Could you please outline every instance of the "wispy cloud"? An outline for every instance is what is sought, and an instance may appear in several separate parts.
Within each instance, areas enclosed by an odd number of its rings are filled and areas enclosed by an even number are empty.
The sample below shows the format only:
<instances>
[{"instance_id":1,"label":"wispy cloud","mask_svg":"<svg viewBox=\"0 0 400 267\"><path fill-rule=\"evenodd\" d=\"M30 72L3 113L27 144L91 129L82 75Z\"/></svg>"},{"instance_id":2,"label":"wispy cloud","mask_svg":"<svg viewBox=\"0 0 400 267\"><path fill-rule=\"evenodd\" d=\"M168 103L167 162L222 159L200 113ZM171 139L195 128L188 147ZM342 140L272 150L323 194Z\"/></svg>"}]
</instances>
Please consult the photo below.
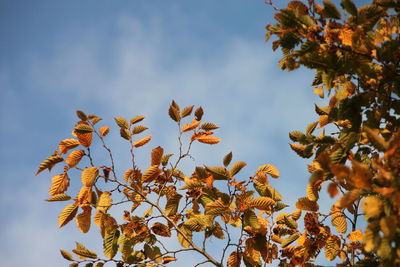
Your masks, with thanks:
<instances>
[{"instance_id":1,"label":"wispy cloud","mask_svg":"<svg viewBox=\"0 0 400 267\"><path fill-rule=\"evenodd\" d=\"M305 177L300 178L292 176L305 171L304 165L289 150L287 136L289 130L303 128L306 121L311 119L312 110L303 107L311 107L311 94L305 94L309 81L303 78L304 72L282 75L277 68L278 55L270 51L266 45L257 41L234 38L225 41L205 56L194 53L180 57L175 48L164 44L163 40L168 37L163 26L164 21L155 20L145 23L124 15L115 24L115 35L107 41L106 56L104 44L96 31L71 41L68 36L55 45L56 53L52 56L38 56L31 61L28 82L37 93L57 102L57 112L71 113L78 107L106 118L113 125L112 116L131 116L140 113L148 117L147 124L155 135L154 144L163 144L168 151L176 149L176 133L166 113L170 101L175 98L180 105L202 105L206 111L206 120L211 120L222 127L219 134L223 142L213 148L202 145L194 147L199 164L219 164L223 155L233 150L237 160L249 161L250 165L244 177L249 176L258 165L271 162L282 169L291 166L287 171L282 171L284 179L280 185L284 195L290 193L292 202L303 193L286 186L290 184L295 184ZM28 182L25 189L18 187L12 192L18 195L18 205L26 211L5 221L5 227L11 231L6 235L19 250L7 250L6 262L10 265L18 266L29 261L29 266L64 266L59 258L53 258L57 247L61 247L74 239L83 238L71 228L59 233L53 226L57 212L53 208L49 213L47 204L37 204L46 193L41 187L46 185ZM125 148L117 142L115 153L123 155ZM47 135L54 135L52 125L45 129ZM178 42L185 42L185 36L176 36ZM15 110L16 117L22 117L21 110ZM147 164L148 156L139 162ZM20 257L22 248L25 252L24 257ZM32 174L20 173L21 177ZM192 44L195 51L197 44ZM288 182L289 178L297 178Z\"/></svg>"}]
</instances>

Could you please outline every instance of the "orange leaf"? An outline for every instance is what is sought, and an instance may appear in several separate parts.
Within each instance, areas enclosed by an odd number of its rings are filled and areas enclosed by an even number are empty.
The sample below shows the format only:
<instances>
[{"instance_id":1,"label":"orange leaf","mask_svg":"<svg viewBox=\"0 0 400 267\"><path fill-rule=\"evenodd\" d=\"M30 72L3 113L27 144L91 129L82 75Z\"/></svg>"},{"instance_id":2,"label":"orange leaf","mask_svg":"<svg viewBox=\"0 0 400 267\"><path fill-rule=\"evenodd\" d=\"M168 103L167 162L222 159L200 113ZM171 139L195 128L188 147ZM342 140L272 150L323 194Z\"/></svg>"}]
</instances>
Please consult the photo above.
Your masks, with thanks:
<instances>
[{"instance_id":1,"label":"orange leaf","mask_svg":"<svg viewBox=\"0 0 400 267\"><path fill-rule=\"evenodd\" d=\"M201 135L203 136L200 136L196 138L199 142L209 144L216 144L220 142L221 140L222 139L212 136L207 136Z\"/></svg>"},{"instance_id":2,"label":"orange leaf","mask_svg":"<svg viewBox=\"0 0 400 267\"><path fill-rule=\"evenodd\" d=\"M136 147L140 147L146 144L150 141L152 137L150 136L146 136L148 137L145 137L133 143L133 146Z\"/></svg>"}]
</instances>

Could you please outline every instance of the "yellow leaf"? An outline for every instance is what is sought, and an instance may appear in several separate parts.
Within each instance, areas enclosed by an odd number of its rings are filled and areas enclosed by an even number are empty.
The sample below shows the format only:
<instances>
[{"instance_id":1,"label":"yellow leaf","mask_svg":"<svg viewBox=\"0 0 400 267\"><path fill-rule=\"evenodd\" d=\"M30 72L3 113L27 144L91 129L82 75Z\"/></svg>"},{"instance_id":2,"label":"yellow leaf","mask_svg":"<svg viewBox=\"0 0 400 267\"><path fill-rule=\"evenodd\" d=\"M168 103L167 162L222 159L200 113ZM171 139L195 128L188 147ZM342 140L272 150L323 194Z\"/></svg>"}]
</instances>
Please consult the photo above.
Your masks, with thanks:
<instances>
[{"instance_id":1,"label":"yellow leaf","mask_svg":"<svg viewBox=\"0 0 400 267\"><path fill-rule=\"evenodd\" d=\"M89 231L91 222L91 212L92 208L89 206L83 206L82 208L83 210L84 211L76 216L76 221L78 229L83 233L87 233Z\"/></svg>"},{"instance_id":2,"label":"yellow leaf","mask_svg":"<svg viewBox=\"0 0 400 267\"><path fill-rule=\"evenodd\" d=\"M272 198L266 197L258 197L253 199L249 202L249 204L250 206L256 208L260 210L267 210L271 208L271 206L275 204L275 202Z\"/></svg>"},{"instance_id":3,"label":"yellow leaf","mask_svg":"<svg viewBox=\"0 0 400 267\"><path fill-rule=\"evenodd\" d=\"M331 219L332 225L336 227L336 230L337 232L342 234L346 233L347 229L347 221L345 215L340 211L333 211L331 215Z\"/></svg>"},{"instance_id":4,"label":"yellow leaf","mask_svg":"<svg viewBox=\"0 0 400 267\"><path fill-rule=\"evenodd\" d=\"M88 187L89 187L93 186L99 174L99 171L97 167L91 167L84 169L82 172L81 178L82 184Z\"/></svg>"},{"instance_id":5,"label":"yellow leaf","mask_svg":"<svg viewBox=\"0 0 400 267\"><path fill-rule=\"evenodd\" d=\"M70 153L65 161L71 168L76 166L81 160L85 153L82 149L78 149L78 150L73 151Z\"/></svg>"},{"instance_id":6,"label":"yellow leaf","mask_svg":"<svg viewBox=\"0 0 400 267\"><path fill-rule=\"evenodd\" d=\"M109 192L103 192L100 196L97 206L97 210L105 212L111 207L112 201L110 197L111 193Z\"/></svg>"},{"instance_id":7,"label":"yellow leaf","mask_svg":"<svg viewBox=\"0 0 400 267\"><path fill-rule=\"evenodd\" d=\"M334 236L330 236L326 241L325 250L325 256L328 261L333 261L339 253L340 251L340 241L339 237L332 235Z\"/></svg>"},{"instance_id":8,"label":"yellow leaf","mask_svg":"<svg viewBox=\"0 0 400 267\"><path fill-rule=\"evenodd\" d=\"M80 205L85 204L85 205L91 202L90 200L91 200L92 191L92 187L83 186L78 193L77 198L78 202Z\"/></svg>"},{"instance_id":9,"label":"yellow leaf","mask_svg":"<svg viewBox=\"0 0 400 267\"><path fill-rule=\"evenodd\" d=\"M72 220L75 216L78 210L78 206L77 206L73 204L69 204L71 205L67 205L61 212L58 217L58 225L60 228L65 225Z\"/></svg>"},{"instance_id":10,"label":"yellow leaf","mask_svg":"<svg viewBox=\"0 0 400 267\"><path fill-rule=\"evenodd\" d=\"M279 171L278 170L274 165L266 164L259 167L256 172L258 173L260 172L264 172L270 175L274 178L278 178L280 175Z\"/></svg>"},{"instance_id":11,"label":"yellow leaf","mask_svg":"<svg viewBox=\"0 0 400 267\"><path fill-rule=\"evenodd\" d=\"M49 189L49 194L52 196L63 193L68 189L69 185L69 178L66 172L63 174L54 176L52 179L52 184L50 188Z\"/></svg>"},{"instance_id":12,"label":"yellow leaf","mask_svg":"<svg viewBox=\"0 0 400 267\"><path fill-rule=\"evenodd\" d=\"M356 230L348 234L348 236L347 236L351 242L361 241L363 239L363 235L361 230L359 229Z\"/></svg>"},{"instance_id":13,"label":"yellow leaf","mask_svg":"<svg viewBox=\"0 0 400 267\"><path fill-rule=\"evenodd\" d=\"M226 205L219 199L217 201L206 204L205 209L205 213L211 215L221 215L229 211L229 207Z\"/></svg>"},{"instance_id":14,"label":"yellow leaf","mask_svg":"<svg viewBox=\"0 0 400 267\"><path fill-rule=\"evenodd\" d=\"M382 200L377 196L368 196L363 200L363 204L361 207L361 208L364 212L366 217L369 218L375 218L379 217L382 211L383 205Z\"/></svg>"},{"instance_id":15,"label":"yellow leaf","mask_svg":"<svg viewBox=\"0 0 400 267\"><path fill-rule=\"evenodd\" d=\"M72 198L68 195L63 193L59 194L57 194L50 197L51 198L49 198L45 200L49 202L58 201L64 201L69 200Z\"/></svg>"},{"instance_id":16,"label":"yellow leaf","mask_svg":"<svg viewBox=\"0 0 400 267\"><path fill-rule=\"evenodd\" d=\"M131 118L130 122L132 125L141 121L146 117L142 116L136 116L132 118Z\"/></svg>"},{"instance_id":17,"label":"yellow leaf","mask_svg":"<svg viewBox=\"0 0 400 267\"><path fill-rule=\"evenodd\" d=\"M315 184L308 183L306 189L306 194L308 199L312 201L317 201L319 198L318 186Z\"/></svg>"},{"instance_id":18,"label":"yellow leaf","mask_svg":"<svg viewBox=\"0 0 400 267\"><path fill-rule=\"evenodd\" d=\"M323 86L319 86L321 87L315 87L314 89L314 93L317 94L320 98L324 98L324 93Z\"/></svg>"},{"instance_id":19,"label":"yellow leaf","mask_svg":"<svg viewBox=\"0 0 400 267\"><path fill-rule=\"evenodd\" d=\"M143 132L148 129L148 127L141 125L137 125L139 126L135 126L132 131L132 134L139 134Z\"/></svg>"},{"instance_id":20,"label":"yellow leaf","mask_svg":"<svg viewBox=\"0 0 400 267\"><path fill-rule=\"evenodd\" d=\"M286 247L298 239L301 236L298 234L294 234L290 236L289 237L282 240L281 247L284 248Z\"/></svg>"},{"instance_id":21,"label":"yellow leaf","mask_svg":"<svg viewBox=\"0 0 400 267\"><path fill-rule=\"evenodd\" d=\"M241 257L241 256L240 252L236 251L233 251L228 258L227 263L227 267L240 267Z\"/></svg>"},{"instance_id":22,"label":"yellow leaf","mask_svg":"<svg viewBox=\"0 0 400 267\"><path fill-rule=\"evenodd\" d=\"M143 173L142 178L143 182L151 182L157 178L161 171L161 169L159 169L158 165L154 165L150 167Z\"/></svg>"},{"instance_id":23,"label":"yellow leaf","mask_svg":"<svg viewBox=\"0 0 400 267\"><path fill-rule=\"evenodd\" d=\"M100 136L104 137L105 136L109 133L110 129L108 126L103 126L105 127L101 127L99 130L100 134Z\"/></svg>"},{"instance_id":24,"label":"yellow leaf","mask_svg":"<svg viewBox=\"0 0 400 267\"><path fill-rule=\"evenodd\" d=\"M136 147L140 147L146 144L150 141L152 137L150 136L146 136L148 137L145 137L133 143L133 146Z\"/></svg>"},{"instance_id":25,"label":"yellow leaf","mask_svg":"<svg viewBox=\"0 0 400 267\"><path fill-rule=\"evenodd\" d=\"M307 197L302 197L304 198L299 198L297 202L296 203L296 207L299 209L309 211L317 211L319 210L319 206L317 202L309 200Z\"/></svg>"},{"instance_id":26,"label":"yellow leaf","mask_svg":"<svg viewBox=\"0 0 400 267\"><path fill-rule=\"evenodd\" d=\"M373 173L369 170L368 166L365 165L356 161L357 160L353 160L352 163L353 172L351 178L352 181L354 186L358 188L368 188L371 184L371 180L373 176Z\"/></svg>"},{"instance_id":27,"label":"yellow leaf","mask_svg":"<svg viewBox=\"0 0 400 267\"><path fill-rule=\"evenodd\" d=\"M196 121L194 118L193 121L191 123L187 124L185 124L182 128L182 132L185 132L193 130L197 128L200 123L200 121Z\"/></svg>"},{"instance_id":28,"label":"yellow leaf","mask_svg":"<svg viewBox=\"0 0 400 267\"><path fill-rule=\"evenodd\" d=\"M327 125L328 123L329 125L329 116L327 115L321 115L319 119L319 124L320 124L319 128L321 128Z\"/></svg>"},{"instance_id":29,"label":"yellow leaf","mask_svg":"<svg viewBox=\"0 0 400 267\"><path fill-rule=\"evenodd\" d=\"M209 144L216 144L220 142L221 140L222 139L213 136L205 135L201 135L195 138L195 139L202 143Z\"/></svg>"},{"instance_id":30,"label":"yellow leaf","mask_svg":"<svg viewBox=\"0 0 400 267\"><path fill-rule=\"evenodd\" d=\"M182 247L187 248L190 246L190 242L186 239L192 240L192 235L193 235L191 231L187 228L182 225L184 224L180 224L178 227L178 231L177 235L179 243L183 246ZM182 233L182 234L180 233L181 231Z\"/></svg>"},{"instance_id":31,"label":"yellow leaf","mask_svg":"<svg viewBox=\"0 0 400 267\"><path fill-rule=\"evenodd\" d=\"M59 149L61 154L65 154L69 151L68 150L72 149L76 147L80 144L78 140L74 139L65 139L59 143Z\"/></svg>"},{"instance_id":32,"label":"yellow leaf","mask_svg":"<svg viewBox=\"0 0 400 267\"><path fill-rule=\"evenodd\" d=\"M60 155L56 154L51 156L50 156L40 164L39 168L36 174L34 175L37 175L44 170L47 169L50 171L56 164L62 161L63 161L63 159Z\"/></svg>"}]
</instances>

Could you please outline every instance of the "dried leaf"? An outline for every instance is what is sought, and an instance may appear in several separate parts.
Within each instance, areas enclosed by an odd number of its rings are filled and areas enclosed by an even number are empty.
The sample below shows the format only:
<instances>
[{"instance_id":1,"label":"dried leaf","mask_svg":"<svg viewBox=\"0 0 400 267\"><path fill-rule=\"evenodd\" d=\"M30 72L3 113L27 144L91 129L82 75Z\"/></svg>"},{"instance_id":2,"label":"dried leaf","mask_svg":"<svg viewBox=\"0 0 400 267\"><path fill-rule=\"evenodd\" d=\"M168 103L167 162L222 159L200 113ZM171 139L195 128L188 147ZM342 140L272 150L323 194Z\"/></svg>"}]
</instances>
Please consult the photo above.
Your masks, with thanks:
<instances>
[{"instance_id":1,"label":"dried leaf","mask_svg":"<svg viewBox=\"0 0 400 267\"><path fill-rule=\"evenodd\" d=\"M78 229L83 233L87 233L89 231L91 223L91 212L92 208L89 206L83 206L82 208L83 210L84 211L76 216L76 221Z\"/></svg>"},{"instance_id":2,"label":"dried leaf","mask_svg":"<svg viewBox=\"0 0 400 267\"><path fill-rule=\"evenodd\" d=\"M78 150L73 151L70 153L65 161L71 168L76 166L77 165L78 165L82 158L85 154L85 153L82 149L78 149Z\"/></svg>"},{"instance_id":3,"label":"dried leaf","mask_svg":"<svg viewBox=\"0 0 400 267\"><path fill-rule=\"evenodd\" d=\"M77 206L74 204L69 204L62 210L58 217L58 225L60 228L62 227L72 220L75 216L78 210L78 206Z\"/></svg>"},{"instance_id":4,"label":"dried leaf","mask_svg":"<svg viewBox=\"0 0 400 267\"><path fill-rule=\"evenodd\" d=\"M88 168L87 168L82 171L81 180L82 184L88 187L89 187L93 186L99 174L99 171L97 167L90 167Z\"/></svg>"},{"instance_id":5,"label":"dried leaf","mask_svg":"<svg viewBox=\"0 0 400 267\"><path fill-rule=\"evenodd\" d=\"M103 126L105 127L101 127L99 130L100 136L104 137L105 136L109 133L110 129L108 126Z\"/></svg>"}]
</instances>

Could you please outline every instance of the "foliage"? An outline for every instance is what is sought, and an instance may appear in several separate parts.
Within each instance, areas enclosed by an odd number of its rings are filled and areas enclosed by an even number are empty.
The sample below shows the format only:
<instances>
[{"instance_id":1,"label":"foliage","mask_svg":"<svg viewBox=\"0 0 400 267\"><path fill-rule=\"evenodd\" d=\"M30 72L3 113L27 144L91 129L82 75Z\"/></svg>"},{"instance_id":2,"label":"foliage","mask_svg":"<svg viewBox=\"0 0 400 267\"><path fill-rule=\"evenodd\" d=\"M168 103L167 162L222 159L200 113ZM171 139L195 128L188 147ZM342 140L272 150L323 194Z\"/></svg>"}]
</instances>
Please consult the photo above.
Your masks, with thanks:
<instances>
[{"instance_id":1,"label":"foliage","mask_svg":"<svg viewBox=\"0 0 400 267\"><path fill-rule=\"evenodd\" d=\"M284 55L278 66L288 72L303 66L315 70L314 91L319 97L328 99L327 106L314 106L319 119L309 124L304 132L294 131L290 133L291 147L300 157L313 159L308 166L310 176L304 197L297 199L295 212L287 212L284 197L270 183L270 178L277 178L281 175L275 166L268 164L260 166L249 179L240 178L240 172L247 164L241 161L232 162L233 154L229 153L223 158L220 166L195 166L191 175L180 170L182 159L191 157L191 148L194 143L217 144L221 140L213 134L220 127L210 122L203 122L203 109L189 106L182 109L173 101L168 110L169 117L178 125L179 155L167 154L161 146L151 149L149 166L139 167L135 160L143 146L149 146L152 136L144 134L149 128L141 124L144 116L136 116L129 120L121 117L115 117L120 136L129 143L132 167L122 172L115 167L113 154L106 141L111 129L107 126L97 127L102 118L77 111L78 121L72 132L73 137L62 140L57 150L40 164L37 174L47 169L63 164L62 171L51 179L48 201L67 201L58 218L58 226L62 227L74 220L81 233L88 233L93 222L99 229L103 242L103 257L78 242L72 252L61 250L62 257L71 262L70 266L101 266L110 261L119 266L161 266L178 260L179 252L195 251L204 257L204 262L219 266L260 266L274 262L282 266L315 266L313 262L322 251L328 261L341 261L340 266L394 266L400 264L400 185L399 181L400 169L400 76L399 1L381 0L360 8L350 0L341 0L342 11L329 1L325 0L321 5L309 0L307 5L300 1L291 1L283 10L267 0L276 10L277 24L267 26L267 39L274 35L273 50L280 48ZM211 255L205 246L213 237L225 241L218 259ZM323 188L335 199L329 211L321 211L318 202ZM109 163L95 163L94 149L99 145L108 153ZM70 187L70 177L78 172L81 179L81 188L75 193ZM176 238L183 248L171 251L164 242L169 238ZM366 229L360 229L361 216L365 217ZM304 222L304 230L298 226Z\"/></svg>"},{"instance_id":2,"label":"foliage","mask_svg":"<svg viewBox=\"0 0 400 267\"><path fill-rule=\"evenodd\" d=\"M295 206L302 210L315 212L305 214L305 224L304 239L285 254L288 263L302 265L311 262L323 248L326 259L330 261L338 257L344 262L339 266L394 266L400 264L400 237L399 233L400 197L399 183L400 165L400 133L399 129L400 101L400 60L399 17L400 5L399 1L379 0L359 8L350 0L341 0L342 13L330 0L324 0L322 6L310 0L307 5L299 1L291 1L286 8L280 10L274 15L278 23L274 25L267 25L267 40L271 36L278 37L272 44L274 50L281 48L284 56L279 63L281 69L290 71L303 66L315 70L314 91L320 98L328 98L327 106L314 106L319 119L308 126L305 132L295 131L289 134L290 139L299 144L291 144L292 149L301 157L313 159L308 168L311 174L306 191L306 197L299 199ZM336 200L327 214L320 213L317 203L321 189L325 184L329 195ZM360 215L364 215L367 226L363 234L358 224ZM338 234L334 234L329 226L322 224L329 217ZM320 133L316 135L315 130L320 128Z\"/></svg>"}]
</instances>

